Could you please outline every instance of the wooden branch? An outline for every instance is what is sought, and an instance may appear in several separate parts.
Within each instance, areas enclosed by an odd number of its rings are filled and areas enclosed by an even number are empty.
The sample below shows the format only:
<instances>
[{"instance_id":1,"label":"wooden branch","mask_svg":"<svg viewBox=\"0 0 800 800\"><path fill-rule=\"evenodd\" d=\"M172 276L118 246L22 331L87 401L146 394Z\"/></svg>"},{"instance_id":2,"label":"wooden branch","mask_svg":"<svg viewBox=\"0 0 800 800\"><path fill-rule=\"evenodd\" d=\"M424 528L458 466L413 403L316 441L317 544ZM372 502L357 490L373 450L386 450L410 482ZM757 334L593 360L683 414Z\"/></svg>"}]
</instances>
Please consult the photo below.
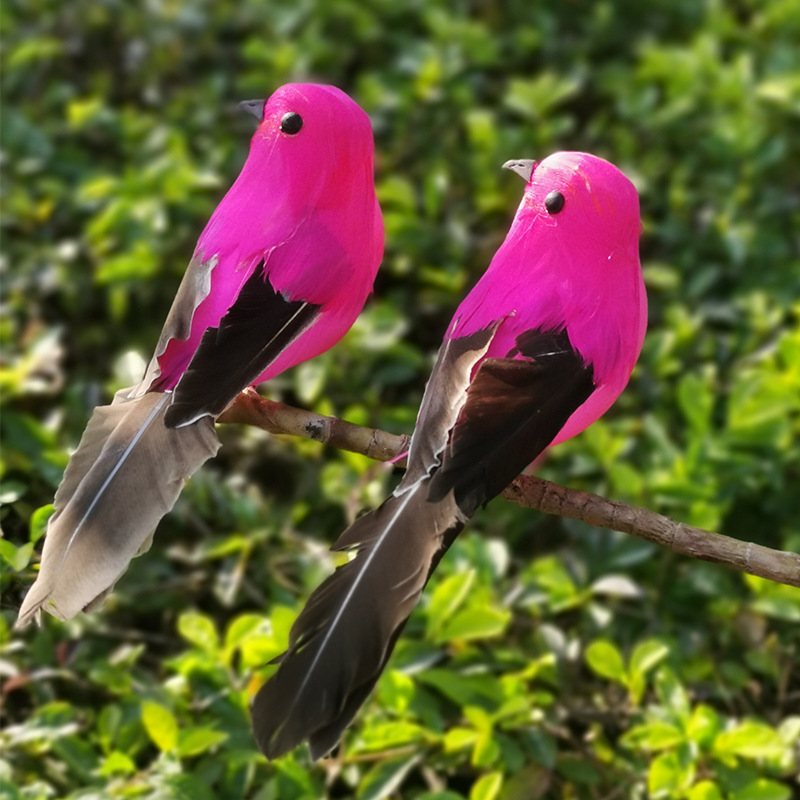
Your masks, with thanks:
<instances>
[{"instance_id":1,"label":"wooden branch","mask_svg":"<svg viewBox=\"0 0 800 800\"><path fill-rule=\"evenodd\" d=\"M800 554L772 549L680 523L651 511L608 500L599 496L563 487L532 476L520 476L501 494L504 498L521 506L552 514L581 520L589 524L630 534L664 546L676 552L737 569L746 573L800 588ZM400 466L405 460L397 458L407 452L411 438L367 428L335 418L319 415L265 399L251 389L239 395L217 420L222 423L240 423L257 426L273 434L287 434L307 438L383 461L396 460Z\"/></svg>"},{"instance_id":2,"label":"wooden branch","mask_svg":"<svg viewBox=\"0 0 800 800\"><path fill-rule=\"evenodd\" d=\"M353 424L337 418L317 414L266 399L252 389L247 389L238 395L216 421L222 423L242 423L258 427L272 434L296 436L313 440L336 448L358 453L379 461L390 461L408 450L411 436L399 436ZM404 461L398 460L398 464L403 465Z\"/></svg>"},{"instance_id":3,"label":"wooden branch","mask_svg":"<svg viewBox=\"0 0 800 800\"><path fill-rule=\"evenodd\" d=\"M532 476L519 476L503 493L503 497L523 507L534 508L547 513L581 520L597 527L603 527L637 536L694 558L722 564L761 577L800 588L800 555L738 540L721 534L693 527L648 510L609 500L593 494L566 488Z\"/></svg>"}]
</instances>

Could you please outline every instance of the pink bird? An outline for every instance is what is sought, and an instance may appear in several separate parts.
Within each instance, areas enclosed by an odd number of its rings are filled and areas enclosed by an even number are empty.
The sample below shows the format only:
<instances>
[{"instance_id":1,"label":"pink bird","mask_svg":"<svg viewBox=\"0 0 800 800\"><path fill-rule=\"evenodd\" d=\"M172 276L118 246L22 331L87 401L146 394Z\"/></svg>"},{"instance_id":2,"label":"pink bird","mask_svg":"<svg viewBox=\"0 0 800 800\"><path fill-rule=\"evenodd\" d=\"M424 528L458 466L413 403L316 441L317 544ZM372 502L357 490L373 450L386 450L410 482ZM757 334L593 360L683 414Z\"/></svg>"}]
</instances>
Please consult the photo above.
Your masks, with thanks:
<instances>
[{"instance_id":1,"label":"pink bird","mask_svg":"<svg viewBox=\"0 0 800 800\"><path fill-rule=\"evenodd\" d=\"M619 169L595 155L561 151L536 164L530 161L507 162L528 181L509 233L482 278L460 306L450 324L423 397L408 456L408 468L397 490L376 510L358 519L339 539L332 549L357 552L355 558L340 568L313 593L290 631L288 651L278 658L279 670L259 689L252 706L253 729L260 748L271 759L308 740L313 759L330 752L374 686L432 571L473 513L501 491L548 446L574 436L602 415L626 386L642 346L646 325L647 305L638 253L641 226L637 191Z\"/></svg>"},{"instance_id":2,"label":"pink bird","mask_svg":"<svg viewBox=\"0 0 800 800\"><path fill-rule=\"evenodd\" d=\"M268 100L241 104L260 119L248 157L237 180L215 210L200 237L141 384L117 393L111 405L96 408L55 496L55 513L49 521L38 577L23 602L17 625L28 623L40 608L64 620L105 597L134 556L147 549L158 521L172 508L184 483L219 447L213 421L240 392L330 348L348 331L370 294L383 251L383 222L374 189L372 128L365 112L340 89L325 85L291 84L278 89Z\"/></svg>"}]
</instances>

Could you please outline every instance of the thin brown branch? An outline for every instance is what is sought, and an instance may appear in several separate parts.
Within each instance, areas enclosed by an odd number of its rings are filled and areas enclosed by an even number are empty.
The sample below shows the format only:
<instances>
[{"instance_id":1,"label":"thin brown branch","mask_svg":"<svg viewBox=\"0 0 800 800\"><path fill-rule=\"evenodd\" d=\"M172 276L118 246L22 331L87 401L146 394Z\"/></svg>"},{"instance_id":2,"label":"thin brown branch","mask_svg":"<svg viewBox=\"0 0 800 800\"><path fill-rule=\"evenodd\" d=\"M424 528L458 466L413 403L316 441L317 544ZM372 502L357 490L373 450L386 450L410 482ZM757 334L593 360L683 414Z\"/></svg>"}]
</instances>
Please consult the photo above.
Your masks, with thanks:
<instances>
[{"instance_id":1,"label":"thin brown branch","mask_svg":"<svg viewBox=\"0 0 800 800\"><path fill-rule=\"evenodd\" d=\"M603 527L633 535L664 546L674 551L699 559L722 564L761 577L800 588L800 555L738 540L721 534L690 526L646 509L631 506L581 491L566 488L532 476L519 476L503 493L503 497L523 507L534 508L547 513L581 520L597 527Z\"/></svg>"},{"instance_id":2,"label":"thin brown branch","mask_svg":"<svg viewBox=\"0 0 800 800\"><path fill-rule=\"evenodd\" d=\"M750 574L800 588L800 555L773 549L683 524L651 511L608 500L599 496L560 486L532 476L520 476L502 493L504 498L522 507L536 509L546 513L582 520L589 524L630 534L664 546L676 552L737 569ZM383 461L393 460L408 450L410 438L367 428L335 418L320 415L267 400L251 389L239 395L220 417L218 422L254 425L274 434L287 434L307 438Z\"/></svg>"},{"instance_id":3,"label":"thin brown branch","mask_svg":"<svg viewBox=\"0 0 800 800\"><path fill-rule=\"evenodd\" d=\"M317 414L268 400L249 389L239 394L216 421L223 423L241 423L255 426L273 434L291 435L314 440L323 444L361 454L378 461L389 461L406 452L411 438L405 435L399 436L353 424L337 418Z\"/></svg>"}]
</instances>

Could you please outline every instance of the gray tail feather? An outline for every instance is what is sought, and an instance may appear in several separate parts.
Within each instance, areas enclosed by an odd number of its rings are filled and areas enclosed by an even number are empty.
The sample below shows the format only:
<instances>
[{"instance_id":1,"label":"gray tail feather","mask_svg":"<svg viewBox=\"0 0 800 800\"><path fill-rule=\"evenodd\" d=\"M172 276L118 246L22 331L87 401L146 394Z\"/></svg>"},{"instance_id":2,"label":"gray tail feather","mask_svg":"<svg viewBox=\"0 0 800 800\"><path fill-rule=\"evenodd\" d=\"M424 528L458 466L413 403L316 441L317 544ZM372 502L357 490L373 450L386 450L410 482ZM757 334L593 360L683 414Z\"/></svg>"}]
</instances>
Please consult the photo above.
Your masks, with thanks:
<instances>
[{"instance_id":1,"label":"gray tail feather","mask_svg":"<svg viewBox=\"0 0 800 800\"><path fill-rule=\"evenodd\" d=\"M219 448L213 421L207 417L186 428L168 429L163 420L171 395L153 392L132 400L125 400L126 391L118 393L113 404L96 408L55 496L56 513L49 520L38 577L23 601L16 626L25 626L41 608L61 619L68 619L106 595L134 557L147 548L158 521L172 508L185 481Z\"/></svg>"}]
</instances>

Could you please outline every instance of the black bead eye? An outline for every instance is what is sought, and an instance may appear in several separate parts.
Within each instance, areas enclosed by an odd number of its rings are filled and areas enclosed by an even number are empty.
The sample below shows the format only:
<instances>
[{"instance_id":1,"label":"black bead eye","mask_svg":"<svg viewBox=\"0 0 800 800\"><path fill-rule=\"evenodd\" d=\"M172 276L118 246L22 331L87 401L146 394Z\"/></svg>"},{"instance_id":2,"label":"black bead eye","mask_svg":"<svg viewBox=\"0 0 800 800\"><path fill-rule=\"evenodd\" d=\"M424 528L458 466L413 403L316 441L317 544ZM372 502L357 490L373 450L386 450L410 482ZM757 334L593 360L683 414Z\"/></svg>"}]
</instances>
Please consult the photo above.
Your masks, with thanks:
<instances>
[{"instance_id":1,"label":"black bead eye","mask_svg":"<svg viewBox=\"0 0 800 800\"><path fill-rule=\"evenodd\" d=\"M280 129L281 131L290 135L295 135L300 131L303 125L303 119L297 112L288 112L281 117Z\"/></svg>"},{"instance_id":2,"label":"black bead eye","mask_svg":"<svg viewBox=\"0 0 800 800\"><path fill-rule=\"evenodd\" d=\"M563 210L565 203L565 199L562 193L558 191L551 191L546 197L544 201L545 208L550 215L556 215Z\"/></svg>"}]
</instances>

